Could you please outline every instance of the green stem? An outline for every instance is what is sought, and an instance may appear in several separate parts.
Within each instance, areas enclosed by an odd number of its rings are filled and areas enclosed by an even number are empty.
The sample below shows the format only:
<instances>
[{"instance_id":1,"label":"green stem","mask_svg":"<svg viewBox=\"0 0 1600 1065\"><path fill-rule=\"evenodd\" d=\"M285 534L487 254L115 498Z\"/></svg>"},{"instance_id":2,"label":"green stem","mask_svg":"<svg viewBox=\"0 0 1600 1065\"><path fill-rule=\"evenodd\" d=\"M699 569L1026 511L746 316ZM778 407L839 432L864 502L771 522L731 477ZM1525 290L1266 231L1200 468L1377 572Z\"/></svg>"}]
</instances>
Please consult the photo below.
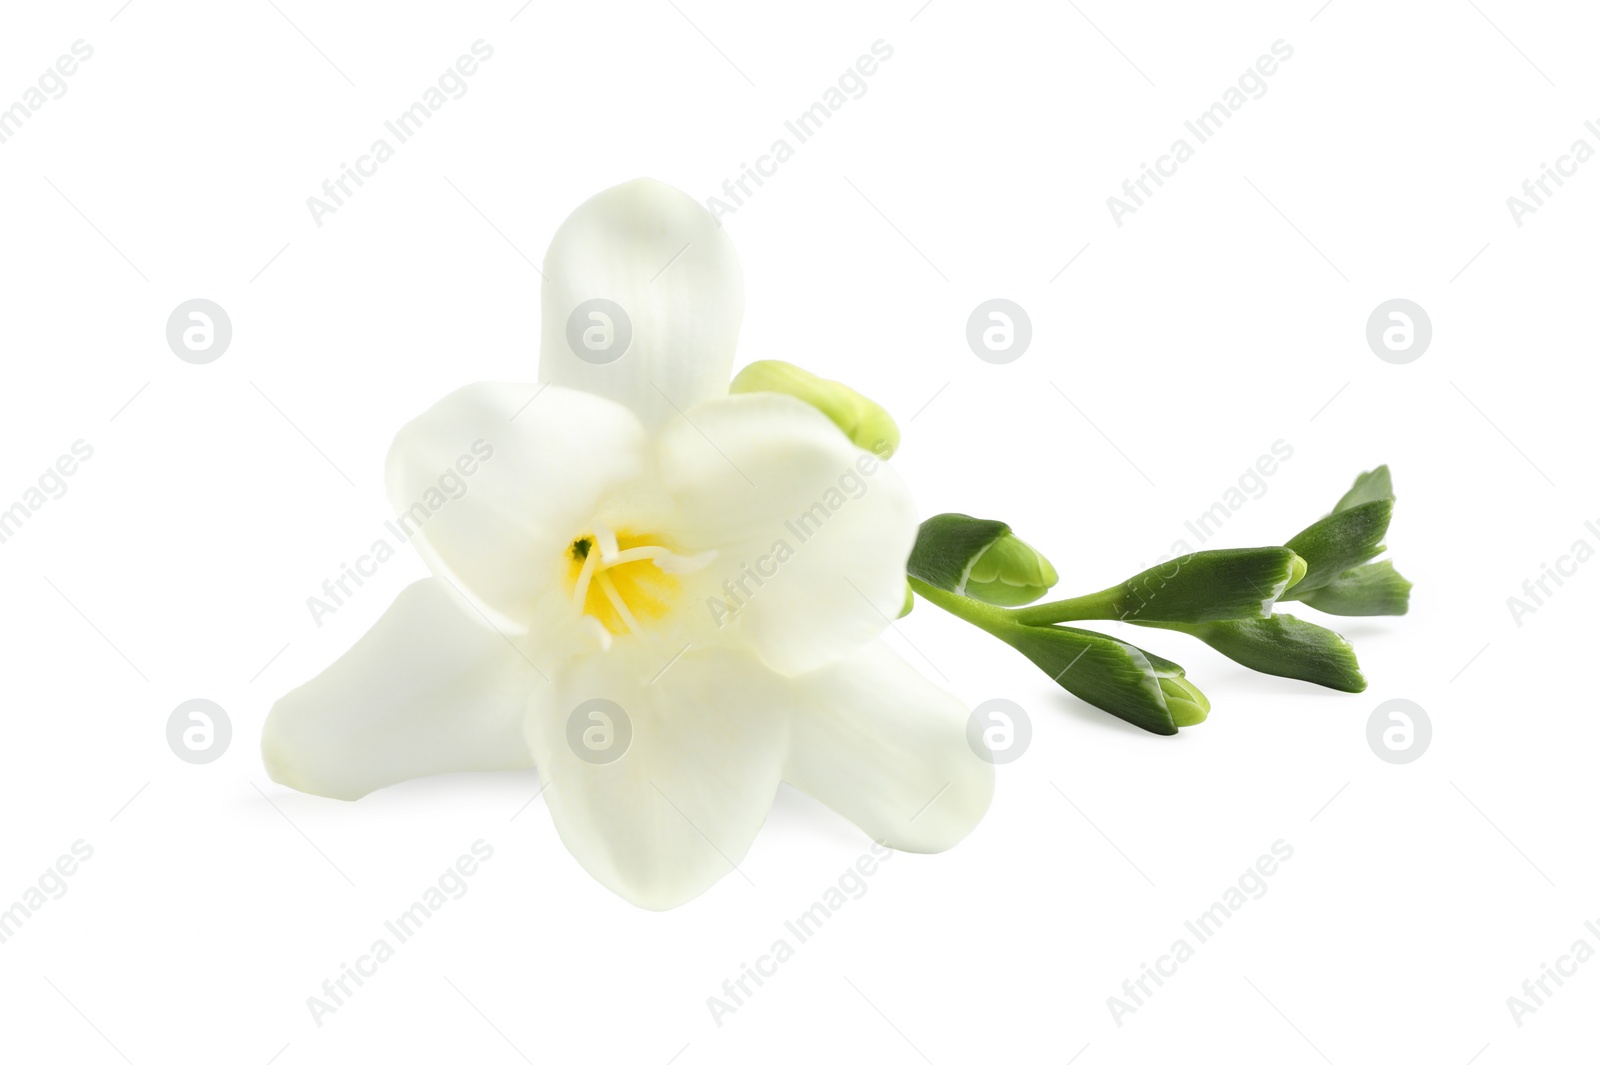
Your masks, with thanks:
<instances>
[{"instance_id":1,"label":"green stem","mask_svg":"<svg viewBox=\"0 0 1600 1065\"><path fill-rule=\"evenodd\" d=\"M1047 625L1088 620L1121 620L1125 613L1119 606L1124 590L1120 585L1099 592L1018 609L1009 612L1015 622L1028 625Z\"/></svg>"},{"instance_id":2,"label":"green stem","mask_svg":"<svg viewBox=\"0 0 1600 1065\"><path fill-rule=\"evenodd\" d=\"M1120 620L1124 616L1117 602L1123 590L1120 586L1073 598L1020 609L994 606L966 596L936 588L917 578L908 576L908 582L915 592L932 603L993 635L1001 635L1002 630L1013 629L1019 625L1037 626L1085 620Z\"/></svg>"},{"instance_id":3,"label":"green stem","mask_svg":"<svg viewBox=\"0 0 1600 1065\"><path fill-rule=\"evenodd\" d=\"M990 605L968 597L936 588L915 577L907 576L908 583L914 592L935 605L992 635L1003 638L1004 632L1016 625L1015 611Z\"/></svg>"}]
</instances>

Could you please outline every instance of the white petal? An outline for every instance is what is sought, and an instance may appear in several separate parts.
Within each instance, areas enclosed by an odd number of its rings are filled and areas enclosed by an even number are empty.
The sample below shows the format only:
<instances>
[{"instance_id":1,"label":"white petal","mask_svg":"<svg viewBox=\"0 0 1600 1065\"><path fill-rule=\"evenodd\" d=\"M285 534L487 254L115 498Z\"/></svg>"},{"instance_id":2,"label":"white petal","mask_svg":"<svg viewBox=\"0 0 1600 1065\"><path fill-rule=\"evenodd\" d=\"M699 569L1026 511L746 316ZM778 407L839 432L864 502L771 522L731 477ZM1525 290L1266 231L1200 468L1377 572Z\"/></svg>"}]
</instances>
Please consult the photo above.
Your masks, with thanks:
<instances>
[{"instance_id":1,"label":"white petal","mask_svg":"<svg viewBox=\"0 0 1600 1065\"><path fill-rule=\"evenodd\" d=\"M524 632L534 620L537 600L564 577L571 540L588 532L599 500L619 484L641 476L649 459L643 427L628 410L599 396L554 386L479 383L457 390L400 430L388 454L386 480L398 534L408 535L436 574L448 578L504 628Z\"/></svg>"},{"instance_id":2,"label":"white petal","mask_svg":"<svg viewBox=\"0 0 1600 1065\"><path fill-rule=\"evenodd\" d=\"M703 399L726 394L743 307L742 272L730 239L707 210L680 190L643 177L601 192L577 208L557 231L546 254L543 272L540 380L605 395L631 408L651 429ZM604 299L621 307L632 335L623 354L608 362L609 350L593 351L582 342L582 332L592 324L613 329L609 339L600 331L593 335L602 346L620 344L622 320L591 319L585 302ZM575 311L579 320L574 333L568 333Z\"/></svg>"},{"instance_id":3,"label":"white petal","mask_svg":"<svg viewBox=\"0 0 1600 1065\"><path fill-rule=\"evenodd\" d=\"M697 579L700 590L738 608L717 627L750 640L770 667L788 675L813 669L850 652L877 637L902 608L906 586L904 567L917 531L916 511L907 488L890 466L852 444L826 416L795 398L772 394L744 394L708 401L665 427L658 444L663 480L681 508L676 533L685 552L717 551L715 558ZM694 609L701 621L711 614L705 606Z\"/></svg>"},{"instance_id":4,"label":"white petal","mask_svg":"<svg viewBox=\"0 0 1600 1065\"><path fill-rule=\"evenodd\" d=\"M279 699L267 717L262 740L262 755L272 780L304 792L352 800L384 786L417 777L456 771L522 769L533 764L522 730L531 688L542 683L531 665L499 635L468 616L469 607L435 577L408 585L369 632L317 677Z\"/></svg>"},{"instance_id":5,"label":"white petal","mask_svg":"<svg viewBox=\"0 0 1600 1065\"><path fill-rule=\"evenodd\" d=\"M993 764L977 755L967 742L968 709L956 698L932 683L879 641L850 658L792 681L796 689L790 753L783 778L852 820L872 838L906 851L931 852L947 849L965 837L986 813L993 795Z\"/></svg>"},{"instance_id":6,"label":"white petal","mask_svg":"<svg viewBox=\"0 0 1600 1065\"><path fill-rule=\"evenodd\" d=\"M656 910L674 907L699 895L740 863L770 809L787 744L788 718L780 681L748 653L690 650L668 665L675 648L653 649L638 639L625 639L608 652L580 657L559 677L553 691L539 692L526 731L542 778L550 783L544 794L563 842L594 878L635 905ZM624 743L623 716L632 732L619 758L600 765L579 756L584 729L596 728L592 741L600 748ZM569 718L590 699L606 699L621 708L585 706L572 733Z\"/></svg>"}]
</instances>

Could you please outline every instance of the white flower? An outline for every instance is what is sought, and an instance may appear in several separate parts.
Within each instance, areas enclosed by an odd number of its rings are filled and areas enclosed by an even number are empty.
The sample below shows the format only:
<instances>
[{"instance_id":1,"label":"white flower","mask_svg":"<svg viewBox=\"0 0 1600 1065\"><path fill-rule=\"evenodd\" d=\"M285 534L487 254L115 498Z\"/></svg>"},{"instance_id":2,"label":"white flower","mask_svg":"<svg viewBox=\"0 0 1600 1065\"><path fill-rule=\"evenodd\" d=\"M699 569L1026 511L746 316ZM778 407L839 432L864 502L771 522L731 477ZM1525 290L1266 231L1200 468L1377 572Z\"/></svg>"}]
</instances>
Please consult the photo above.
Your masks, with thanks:
<instances>
[{"instance_id":1,"label":"white flower","mask_svg":"<svg viewBox=\"0 0 1600 1065\"><path fill-rule=\"evenodd\" d=\"M636 905L663 910L699 895L743 859L782 779L809 793L894 848L931 852L954 845L983 817L993 792L992 767L966 745L966 709L877 640L905 598L904 565L917 528L910 495L893 470L850 442L825 415L788 395L727 393L743 300L739 264L725 232L689 196L655 181L639 180L603 192L578 208L558 231L545 258L540 386L480 383L458 390L400 431L387 458L390 502L420 526L413 539L435 575L407 587L369 633L326 671L276 702L263 730L263 756L273 780L313 794L349 799L409 778L454 771L538 768L560 838L595 878ZM603 365L577 356L568 342L568 316L596 297L623 307L633 334L622 357ZM463 455L489 452L457 498L416 506ZM586 731L624 746L620 757L603 762L582 738ZM622 714L573 714L592 699L611 700Z\"/></svg>"}]
</instances>

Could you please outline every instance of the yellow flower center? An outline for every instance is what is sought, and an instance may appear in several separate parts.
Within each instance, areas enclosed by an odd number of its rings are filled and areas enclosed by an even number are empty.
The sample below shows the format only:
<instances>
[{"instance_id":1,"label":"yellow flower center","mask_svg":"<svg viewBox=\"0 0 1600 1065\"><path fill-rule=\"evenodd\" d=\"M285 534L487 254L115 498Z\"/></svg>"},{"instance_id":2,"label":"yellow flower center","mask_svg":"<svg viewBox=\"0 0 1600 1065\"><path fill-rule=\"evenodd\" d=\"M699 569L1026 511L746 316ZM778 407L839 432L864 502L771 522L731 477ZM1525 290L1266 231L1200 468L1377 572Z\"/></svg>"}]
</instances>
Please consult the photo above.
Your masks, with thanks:
<instances>
[{"instance_id":1,"label":"yellow flower center","mask_svg":"<svg viewBox=\"0 0 1600 1065\"><path fill-rule=\"evenodd\" d=\"M640 633L644 627L667 616L682 587L678 576L707 566L715 553L692 556L682 556L663 544L659 536L614 532L597 522L592 531L575 539L567 550L568 567L567 576L574 604L584 616L583 624L607 647L613 636Z\"/></svg>"}]
</instances>

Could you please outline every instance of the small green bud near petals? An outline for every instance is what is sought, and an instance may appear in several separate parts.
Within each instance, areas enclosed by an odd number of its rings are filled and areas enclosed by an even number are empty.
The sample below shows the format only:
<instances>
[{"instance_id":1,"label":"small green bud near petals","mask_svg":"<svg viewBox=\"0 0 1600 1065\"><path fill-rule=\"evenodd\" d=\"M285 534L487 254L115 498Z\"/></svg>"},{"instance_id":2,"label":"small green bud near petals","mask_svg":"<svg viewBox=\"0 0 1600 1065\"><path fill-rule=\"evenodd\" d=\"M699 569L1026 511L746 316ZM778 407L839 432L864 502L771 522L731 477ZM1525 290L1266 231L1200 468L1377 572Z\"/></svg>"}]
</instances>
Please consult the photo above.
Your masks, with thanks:
<instances>
[{"instance_id":1,"label":"small green bud near petals","mask_svg":"<svg viewBox=\"0 0 1600 1065\"><path fill-rule=\"evenodd\" d=\"M905 599L902 609L897 618L903 618L910 614L914 607L916 597L908 581L906 588Z\"/></svg>"},{"instance_id":2,"label":"small green bud near petals","mask_svg":"<svg viewBox=\"0 0 1600 1065\"><path fill-rule=\"evenodd\" d=\"M884 459L888 459L898 447L900 438L897 426L884 408L842 383L822 378L792 364L777 360L762 360L750 364L738 373L730 384L730 393L768 392L789 395L812 406L830 418L852 442Z\"/></svg>"},{"instance_id":3,"label":"small green bud near petals","mask_svg":"<svg viewBox=\"0 0 1600 1065\"><path fill-rule=\"evenodd\" d=\"M1183 676L1159 676L1159 683L1174 724L1181 728L1198 724L1206 720L1210 707L1209 701L1201 691Z\"/></svg>"},{"instance_id":4,"label":"small green bud near petals","mask_svg":"<svg viewBox=\"0 0 1600 1065\"><path fill-rule=\"evenodd\" d=\"M1012 533L1005 523L957 513L944 513L923 521L906 567L908 574L939 589L996 606L1013 607L1038 599L1058 581L1057 572L1047 558Z\"/></svg>"},{"instance_id":5,"label":"small green bud near petals","mask_svg":"<svg viewBox=\"0 0 1600 1065\"><path fill-rule=\"evenodd\" d=\"M1009 607L1023 605L1037 600L1058 582L1058 574L1050 561L1027 543L1008 531L985 548L974 558L968 572L964 587L956 589L968 596L993 605Z\"/></svg>"}]
</instances>

